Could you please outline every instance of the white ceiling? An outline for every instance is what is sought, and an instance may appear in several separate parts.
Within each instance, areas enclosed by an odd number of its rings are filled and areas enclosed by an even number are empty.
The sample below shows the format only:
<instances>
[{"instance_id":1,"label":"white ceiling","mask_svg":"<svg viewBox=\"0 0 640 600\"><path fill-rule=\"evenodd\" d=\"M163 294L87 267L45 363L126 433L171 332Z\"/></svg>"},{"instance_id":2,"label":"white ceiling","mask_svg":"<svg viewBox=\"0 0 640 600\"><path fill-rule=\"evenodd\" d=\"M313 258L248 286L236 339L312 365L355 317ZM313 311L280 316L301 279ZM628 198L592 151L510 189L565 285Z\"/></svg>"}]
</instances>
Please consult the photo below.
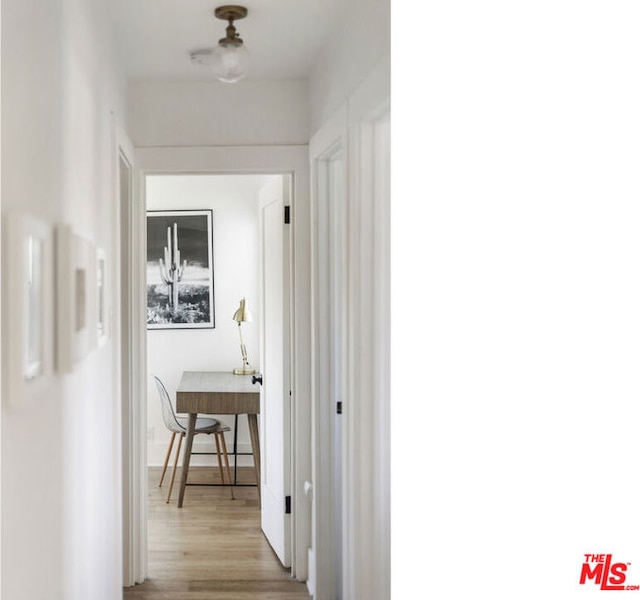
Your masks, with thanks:
<instances>
[{"instance_id":1,"label":"white ceiling","mask_svg":"<svg viewBox=\"0 0 640 600\"><path fill-rule=\"evenodd\" d=\"M227 2L211 0L112 0L117 46L129 78L133 80L160 80L205 81L213 79L208 67L191 64L190 51L215 46L220 38L224 37L227 22L213 17L213 9ZM250 0L246 3L237 2L248 8L248 17L234 23L251 56L251 68L245 79L296 79L306 77L316 57L334 31L340 27L340 15L344 10L348 0Z\"/></svg>"}]
</instances>

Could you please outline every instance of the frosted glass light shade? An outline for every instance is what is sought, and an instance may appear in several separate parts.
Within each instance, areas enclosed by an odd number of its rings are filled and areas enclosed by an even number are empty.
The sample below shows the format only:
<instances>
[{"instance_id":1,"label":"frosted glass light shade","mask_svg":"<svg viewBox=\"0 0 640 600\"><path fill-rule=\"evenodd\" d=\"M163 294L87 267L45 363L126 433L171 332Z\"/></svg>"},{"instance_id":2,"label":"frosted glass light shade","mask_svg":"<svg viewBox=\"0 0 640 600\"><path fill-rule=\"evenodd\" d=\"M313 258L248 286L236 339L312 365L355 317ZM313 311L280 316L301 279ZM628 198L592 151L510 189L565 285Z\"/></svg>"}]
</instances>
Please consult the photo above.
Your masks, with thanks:
<instances>
[{"instance_id":1,"label":"frosted glass light shade","mask_svg":"<svg viewBox=\"0 0 640 600\"><path fill-rule=\"evenodd\" d=\"M213 70L216 76L220 81L232 83L241 80L245 75L249 64L250 58L249 54L244 45L218 45L212 53L212 62Z\"/></svg>"}]
</instances>

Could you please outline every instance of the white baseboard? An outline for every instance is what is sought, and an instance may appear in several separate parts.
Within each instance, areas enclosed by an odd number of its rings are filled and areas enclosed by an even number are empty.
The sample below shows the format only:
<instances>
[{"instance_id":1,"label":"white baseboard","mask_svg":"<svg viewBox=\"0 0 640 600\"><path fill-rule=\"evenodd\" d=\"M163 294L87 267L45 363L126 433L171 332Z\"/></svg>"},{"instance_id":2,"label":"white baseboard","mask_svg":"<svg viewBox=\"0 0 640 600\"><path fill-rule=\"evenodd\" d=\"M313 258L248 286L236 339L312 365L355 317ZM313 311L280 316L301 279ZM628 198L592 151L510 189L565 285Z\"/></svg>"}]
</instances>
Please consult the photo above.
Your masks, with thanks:
<instances>
[{"instance_id":1,"label":"white baseboard","mask_svg":"<svg viewBox=\"0 0 640 600\"><path fill-rule=\"evenodd\" d=\"M308 550L308 575L306 583L309 593L312 598L315 598L315 577L316 573L315 554L314 550L310 547Z\"/></svg>"}]
</instances>

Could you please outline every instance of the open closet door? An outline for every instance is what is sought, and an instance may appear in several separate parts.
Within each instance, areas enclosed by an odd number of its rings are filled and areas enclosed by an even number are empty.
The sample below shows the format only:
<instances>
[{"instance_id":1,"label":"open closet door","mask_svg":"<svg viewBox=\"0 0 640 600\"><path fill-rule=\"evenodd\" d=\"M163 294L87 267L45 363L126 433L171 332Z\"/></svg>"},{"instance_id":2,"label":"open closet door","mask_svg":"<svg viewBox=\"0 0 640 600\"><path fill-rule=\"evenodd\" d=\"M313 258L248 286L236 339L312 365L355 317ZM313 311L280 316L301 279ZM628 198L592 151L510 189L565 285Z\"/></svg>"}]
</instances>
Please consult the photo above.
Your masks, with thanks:
<instances>
[{"instance_id":1,"label":"open closet door","mask_svg":"<svg viewBox=\"0 0 640 600\"><path fill-rule=\"evenodd\" d=\"M290 418L289 329L289 225L285 225L285 196L289 189L284 186L286 179L282 176L278 176L261 190L259 197L261 260L260 276L261 336L261 371L263 378L260 421L262 529L272 547L284 566L289 567L291 563L290 464Z\"/></svg>"}]
</instances>

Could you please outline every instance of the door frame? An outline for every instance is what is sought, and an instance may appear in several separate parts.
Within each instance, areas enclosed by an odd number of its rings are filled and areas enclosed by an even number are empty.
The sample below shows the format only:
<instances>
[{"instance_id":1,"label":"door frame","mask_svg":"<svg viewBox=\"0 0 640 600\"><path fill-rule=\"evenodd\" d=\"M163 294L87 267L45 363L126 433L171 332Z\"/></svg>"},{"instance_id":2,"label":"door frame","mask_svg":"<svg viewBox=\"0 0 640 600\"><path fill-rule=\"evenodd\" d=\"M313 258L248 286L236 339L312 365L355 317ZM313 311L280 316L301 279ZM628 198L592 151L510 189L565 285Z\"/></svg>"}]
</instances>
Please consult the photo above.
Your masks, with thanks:
<instances>
[{"instance_id":1,"label":"door frame","mask_svg":"<svg viewBox=\"0 0 640 600\"><path fill-rule=\"evenodd\" d=\"M291 436L292 443L291 504L292 516L291 575L300 581L306 581L308 573L307 552L311 544L311 504L304 492L304 484L311 480L311 454L310 357L311 339L310 296L310 222L308 145L287 145L283 146L224 146L135 148L135 186L132 201L133 220L139 227L130 229L127 243L135 260L135 269L140 269L138 279L131 284L131 302L121 309L128 311L136 324L136 331L132 333L132 352L137 358L135 369L140 384L137 391L140 401L128 405L129 414L122 417L146 424L146 320L138 318L146 306L144 263L146 248L144 221L146 216L145 181L147 175L172 174L278 174L291 175L293 193L290 199L292 247L292 383ZM132 447L127 462L131 469L140 474L131 491L134 496L143 498L146 488L146 448L144 443ZM133 516L130 527L146 537L147 507L145 502ZM146 569L146 540L133 550L139 553L134 559ZM141 439L146 442L146 436L143 432Z\"/></svg>"},{"instance_id":2,"label":"door frame","mask_svg":"<svg viewBox=\"0 0 640 600\"><path fill-rule=\"evenodd\" d=\"M352 600L388 600L390 593L390 378L390 137L389 132L390 102L389 61L384 59L313 137L310 143L312 195L312 268L313 329L312 372L314 459L314 546L311 553L311 591L318 600L335 597L336 582L341 586L341 598ZM333 407L327 383L333 376L335 367L341 368L344 375L339 391L344 394L341 427L341 540L333 531L336 514L333 509L335 487L331 467L333 463ZM331 195L326 177L330 161L337 151L341 152L343 205L337 218L346 219L345 257L337 257L328 243L331 218ZM331 284L331 264L338 259L343 259L344 310L345 336L341 357L330 355L336 340L331 333L322 332L334 301L327 289ZM342 556L342 580L337 582L338 571L330 559L339 543Z\"/></svg>"},{"instance_id":3,"label":"door frame","mask_svg":"<svg viewBox=\"0 0 640 600\"><path fill-rule=\"evenodd\" d=\"M339 368L344 372L346 365L346 354L344 346L339 357L332 352L335 342L329 320L335 308L332 295L334 281L331 266L336 257L330 244L332 219L336 217L346 220L347 178L346 167L348 145L347 128L347 108L344 104L313 137L309 146L311 173L312 247L312 313L314 337L312 352L312 390L314 455L313 488L314 546L309 560L312 572L309 588L315 598L334 598L338 574L334 560L335 555L342 555L344 539L336 539L335 480L333 469L336 458L334 451L336 430L334 426L335 410L331 388L335 370ZM339 154L343 173L340 193L343 203L339 215L331 215L335 204L332 194L331 165ZM343 252L342 260L346 260L346 241L344 239ZM345 297L338 311L343 312L346 302ZM341 475L346 471L342 454ZM346 281L343 277L343 291L346 291ZM344 434L340 443L344 449Z\"/></svg>"},{"instance_id":4,"label":"door frame","mask_svg":"<svg viewBox=\"0 0 640 600\"><path fill-rule=\"evenodd\" d=\"M108 322L113 321L112 329L114 338L113 370L115 374L116 406L121 425L120 450L122 517L122 585L127 587L143 582L146 574L147 540L146 531L146 478L141 477L140 464L146 463L146 410L139 411L135 399L139 397L145 380L137 375L146 365L146 347L140 325L147 318L136 302L135 293L143 264L141 260L133 261L134 241L141 234L137 203L133 145L122 128L118 125L116 116L112 114L112 129L114 154L112 167L114 186L112 245L115 258L109 272L110 280L114 282L112 301L114 320L109 315ZM122 176L123 166L127 173L126 177Z\"/></svg>"},{"instance_id":5,"label":"door frame","mask_svg":"<svg viewBox=\"0 0 640 600\"><path fill-rule=\"evenodd\" d=\"M390 594L390 502L391 488L390 465L390 336L391 327L390 276L390 63L384 59L348 100L348 227L347 268L349 272L346 392L349 404L344 412L345 465L344 526L345 554L343 587L345 599L389 600Z\"/></svg>"}]
</instances>

